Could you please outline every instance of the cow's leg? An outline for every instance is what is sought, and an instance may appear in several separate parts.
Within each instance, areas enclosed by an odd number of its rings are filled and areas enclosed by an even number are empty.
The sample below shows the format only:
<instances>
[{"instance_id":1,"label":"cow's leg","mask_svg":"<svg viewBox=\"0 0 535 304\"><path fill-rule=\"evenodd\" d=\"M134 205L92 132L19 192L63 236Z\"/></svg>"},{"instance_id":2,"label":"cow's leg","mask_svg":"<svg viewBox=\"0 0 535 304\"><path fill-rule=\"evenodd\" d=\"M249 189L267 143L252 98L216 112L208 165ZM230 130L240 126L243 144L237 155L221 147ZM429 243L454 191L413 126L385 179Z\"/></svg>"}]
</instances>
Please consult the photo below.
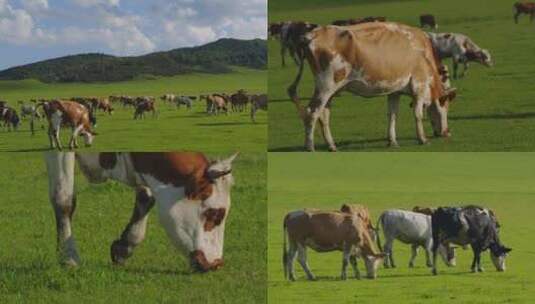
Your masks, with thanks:
<instances>
[{"instance_id":1,"label":"cow's leg","mask_svg":"<svg viewBox=\"0 0 535 304\"><path fill-rule=\"evenodd\" d=\"M391 268L389 267L395 268L395 266L393 256L393 243L394 239L390 237L385 237L384 252L385 252L384 265L385 268Z\"/></svg>"},{"instance_id":2,"label":"cow's leg","mask_svg":"<svg viewBox=\"0 0 535 304\"><path fill-rule=\"evenodd\" d=\"M346 245L348 244L344 245L342 262L341 279L342 280L346 280L347 278L347 266L348 266L351 253L351 245Z\"/></svg>"},{"instance_id":3,"label":"cow's leg","mask_svg":"<svg viewBox=\"0 0 535 304\"><path fill-rule=\"evenodd\" d=\"M297 256L297 244L293 241L290 240L289 244L288 253L288 257L286 262L287 264L286 266L288 270L289 280L291 281L295 281L294 262Z\"/></svg>"},{"instance_id":4,"label":"cow's leg","mask_svg":"<svg viewBox=\"0 0 535 304\"><path fill-rule=\"evenodd\" d=\"M453 78L455 79L459 78L457 77L458 65L458 59L455 55L452 59L453 74Z\"/></svg>"},{"instance_id":5,"label":"cow's leg","mask_svg":"<svg viewBox=\"0 0 535 304\"><path fill-rule=\"evenodd\" d=\"M337 149L333 139L330 127L330 109L329 105L327 105L320 114L319 119L320 123L322 127L322 131L324 139L328 146L330 151L335 152L337 151Z\"/></svg>"},{"instance_id":6,"label":"cow's leg","mask_svg":"<svg viewBox=\"0 0 535 304\"><path fill-rule=\"evenodd\" d=\"M465 77L466 74L469 66L469 62L466 58L463 62L463 71L461 75L461 78Z\"/></svg>"},{"instance_id":7,"label":"cow's leg","mask_svg":"<svg viewBox=\"0 0 535 304\"><path fill-rule=\"evenodd\" d=\"M532 11L530 14L530 23L532 23L534 18L535 12Z\"/></svg>"},{"instance_id":8,"label":"cow's leg","mask_svg":"<svg viewBox=\"0 0 535 304\"><path fill-rule=\"evenodd\" d=\"M409 263L409 267L412 268L414 267L414 261L417 255L419 245L417 244L413 244L411 245L411 249L412 253L411 256Z\"/></svg>"},{"instance_id":9,"label":"cow's leg","mask_svg":"<svg viewBox=\"0 0 535 304\"><path fill-rule=\"evenodd\" d=\"M399 94L389 94L388 97L388 114L387 112L388 120L388 131L389 147L399 147L397 142L396 131L396 122L399 110L399 106L400 96Z\"/></svg>"},{"instance_id":10,"label":"cow's leg","mask_svg":"<svg viewBox=\"0 0 535 304\"><path fill-rule=\"evenodd\" d=\"M517 11L514 16L515 25L516 24L518 24L518 18L520 14L518 11Z\"/></svg>"},{"instance_id":11,"label":"cow's leg","mask_svg":"<svg viewBox=\"0 0 535 304\"><path fill-rule=\"evenodd\" d=\"M424 130L423 121L423 112L424 100L425 98L429 98L429 94L428 93L417 97L414 108L414 115L416 127L416 132L419 143L423 145L427 143L427 141Z\"/></svg>"},{"instance_id":12,"label":"cow's leg","mask_svg":"<svg viewBox=\"0 0 535 304\"><path fill-rule=\"evenodd\" d=\"M111 246L111 258L114 264L123 264L133 253L134 248L141 243L145 237L147 223L149 211L151 210L155 202L154 198L148 188L141 188L137 190L134 210L129 222L122 233L119 239L114 241Z\"/></svg>"},{"instance_id":13,"label":"cow's leg","mask_svg":"<svg viewBox=\"0 0 535 304\"><path fill-rule=\"evenodd\" d=\"M432 247L432 243L430 240L425 246L426 262L426 266L429 267L433 267L433 264L431 260Z\"/></svg>"},{"instance_id":14,"label":"cow's leg","mask_svg":"<svg viewBox=\"0 0 535 304\"><path fill-rule=\"evenodd\" d=\"M281 42L281 47L280 52L282 63L282 67L285 67L286 63L285 65L285 60L286 46L284 42L282 40Z\"/></svg>"},{"instance_id":15,"label":"cow's leg","mask_svg":"<svg viewBox=\"0 0 535 304\"><path fill-rule=\"evenodd\" d=\"M332 96L336 91L333 84L332 88L326 89L321 90L316 88L314 95L309 105L308 110L308 114L304 120L305 126L305 132L306 136L305 141L305 148L309 151L315 151L314 142L314 134L316 123L326 106ZM329 140L333 141L331 135ZM330 129L328 132L330 136ZM321 82L326 80L320 80Z\"/></svg>"},{"instance_id":16,"label":"cow's leg","mask_svg":"<svg viewBox=\"0 0 535 304\"><path fill-rule=\"evenodd\" d=\"M300 264L305 272L307 276L308 280L315 280L315 277L311 271L307 262L306 246L299 244L297 245L298 253L298 260Z\"/></svg>"},{"instance_id":17,"label":"cow's leg","mask_svg":"<svg viewBox=\"0 0 535 304\"><path fill-rule=\"evenodd\" d=\"M45 152L45 158L49 181L49 198L55 214L57 233L57 251L60 264L67 266L77 266L80 262L71 226L72 217L75 211L76 205L76 199L74 191L74 173L75 155L71 152L66 153L53 151Z\"/></svg>"},{"instance_id":18,"label":"cow's leg","mask_svg":"<svg viewBox=\"0 0 535 304\"><path fill-rule=\"evenodd\" d=\"M438 274L437 269L437 255L438 247L440 244L439 240L438 242L438 237L435 237L435 233L433 233L433 241L432 250L433 256L432 267L432 271L433 275L437 275Z\"/></svg>"},{"instance_id":19,"label":"cow's leg","mask_svg":"<svg viewBox=\"0 0 535 304\"><path fill-rule=\"evenodd\" d=\"M350 258L350 262L354 271L355 278L360 280L361 278L357 263L357 256L355 255L351 255Z\"/></svg>"}]
</instances>

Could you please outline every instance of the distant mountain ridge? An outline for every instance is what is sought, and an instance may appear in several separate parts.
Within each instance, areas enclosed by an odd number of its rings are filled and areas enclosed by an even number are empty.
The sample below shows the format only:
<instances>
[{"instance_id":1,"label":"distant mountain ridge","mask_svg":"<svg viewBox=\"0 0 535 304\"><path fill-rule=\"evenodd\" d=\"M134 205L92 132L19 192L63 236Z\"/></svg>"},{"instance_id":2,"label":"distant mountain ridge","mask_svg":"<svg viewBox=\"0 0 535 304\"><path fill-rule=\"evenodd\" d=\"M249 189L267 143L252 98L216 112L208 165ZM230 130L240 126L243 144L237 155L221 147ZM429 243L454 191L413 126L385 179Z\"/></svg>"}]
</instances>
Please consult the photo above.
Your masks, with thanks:
<instances>
[{"instance_id":1,"label":"distant mountain ridge","mask_svg":"<svg viewBox=\"0 0 535 304\"><path fill-rule=\"evenodd\" d=\"M150 75L157 76L169 76L199 72L206 73L227 73L232 71L231 66L237 66L258 69L267 69L267 41L262 39L246 40L224 38L201 46L175 49L169 51L157 52L135 57L120 57L96 53L74 55L41 61L0 71L0 80L19 80L32 78L45 82L104 82L129 80Z\"/></svg>"}]
</instances>

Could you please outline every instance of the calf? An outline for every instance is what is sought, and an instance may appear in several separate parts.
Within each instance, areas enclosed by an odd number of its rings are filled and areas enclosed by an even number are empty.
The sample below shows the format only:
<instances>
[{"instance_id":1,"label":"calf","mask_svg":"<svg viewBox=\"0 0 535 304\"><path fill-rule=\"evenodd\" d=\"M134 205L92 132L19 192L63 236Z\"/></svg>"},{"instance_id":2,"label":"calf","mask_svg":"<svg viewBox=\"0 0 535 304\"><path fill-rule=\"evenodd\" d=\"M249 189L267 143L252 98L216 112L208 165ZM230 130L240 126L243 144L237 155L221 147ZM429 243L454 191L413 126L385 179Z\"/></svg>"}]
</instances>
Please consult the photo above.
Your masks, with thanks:
<instances>
[{"instance_id":1,"label":"calf","mask_svg":"<svg viewBox=\"0 0 535 304\"><path fill-rule=\"evenodd\" d=\"M430 14L424 14L419 17L420 25L421 28L423 28L426 26L427 26L433 29L438 29L438 25L436 21L434 16Z\"/></svg>"},{"instance_id":2,"label":"calf","mask_svg":"<svg viewBox=\"0 0 535 304\"><path fill-rule=\"evenodd\" d=\"M472 272L482 272L483 270L481 266L480 259L481 252L490 249L491 260L498 271L505 271L505 260L506 256L512 249L504 246L499 239L499 226L494 216L490 214L489 210L476 206L469 206L460 208L448 207L443 207L439 208L433 213L432 218L433 250L433 268L432 273L437 276L436 254L440 244L444 244L448 242L460 245L471 245L474 254L471 268Z\"/></svg>"},{"instance_id":3,"label":"calf","mask_svg":"<svg viewBox=\"0 0 535 304\"><path fill-rule=\"evenodd\" d=\"M308 266L306 256L307 246L318 252L343 251L343 257L341 279L347 279L347 266L350 262L355 272L355 278L361 278L357 265L357 256L364 258L368 278L374 279L377 275L376 270L384 255L377 250L367 227L363 220L354 212L310 210L305 209L288 213L284 219L283 260L285 277L293 281L295 280L293 265L296 257L306 273L308 280L316 280ZM287 240L289 244L288 249L286 244Z\"/></svg>"},{"instance_id":4,"label":"calf","mask_svg":"<svg viewBox=\"0 0 535 304\"><path fill-rule=\"evenodd\" d=\"M303 56L300 52L301 51L300 44L302 43L302 39L303 35L309 32L318 26L317 24L308 23L308 22L297 21L295 22L285 22L282 24L280 37L281 37L280 41L281 47L280 53L283 67L285 66L285 55L287 50L290 54L290 55L298 66L302 60Z\"/></svg>"},{"instance_id":5,"label":"calf","mask_svg":"<svg viewBox=\"0 0 535 304\"><path fill-rule=\"evenodd\" d=\"M428 33L441 61L446 58L452 58L453 66L453 77L457 78L458 63L462 63L464 67L461 77L464 77L469 65L469 62L476 62L488 67L494 66L489 51L481 48L471 40L468 36L457 33Z\"/></svg>"},{"instance_id":6,"label":"calf","mask_svg":"<svg viewBox=\"0 0 535 304\"><path fill-rule=\"evenodd\" d=\"M530 15L530 22L532 22L534 18L535 14L535 3L533 2L517 2L513 5L514 19L516 24L518 24L518 18L521 14L525 14Z\"/></svg>"},{"instance_id":7,"label":"calf","mask_svg":"<svg viewBox=\"0 0 535 304\"><path fill-rule=\"evenodd\" d=\"M15 109L12 108L4 105L5 106L0 107L0 122L3 121L3 127L8 129L6 130L8 131L16 131L20 123L20 119Z\"/></svg>"},{"instance_id":8,"label":"calf","mask_svg":"<svg viewBox=\"0 0 535 304\"><path fill-rule=\"evenodd\" d=\"M396 239L406 244L410 244L412 249L412 255L409 262L409 267L414 267L414 261L417 255L417 251L420 246L424 248L426 255L426 265L432 268L431 256L433 245L432 229L431 220L431 216L425 214L408 211L392 209L394 210L388 210L382 213L378 220L377 229L382 228L385 240L384 247L385 256L384 263L385 268L396 267L393 256L393 243ZM438 251L444 262L449 266L455 266L456 262L455 257L455 252L453 247L446 245L442 245L438 247ZM382 251L379 236L377 239L378 245Z\"/></svg>"},{"instance_id":9,"label":"calf","mask_svg":"<svg viewBox=\"0 0 535 304\"><path fill-rule=\"evenodd\" d=\"M449 103L453 97L453 89L447 90L443 85L439 71L440 62L427 35L419 29L400 24L388 22L373 22L348 27L328 26L316 28L302 38L306 43L301 43L302 51L311 68L315 85L314 94L306 110L301 105L296 91L304 69L304 61L301 62L297 76L288 89L288 93L295 104L305 127L305 148L310 151L315 150L314 141L315 125L319 119L322 126L323 136L331 151L336 151L336 146L332 137L330 127L330 109L331 99L338 91L345 90L364 97L388 95L388 137L390 146L398 146L396 135L396 123L401 95L408 95L413 98L417 140L422 144L427 143L423 126L423 116L424 108L428 110L434 132L438 136L450 136L447 119ZM388 60L389 64L385 66L384 61Z\"/></svg>"},{"instance_id":10,"label":"calf","mask_svg":"<svg viewBox=\"0 0 535 304\"><path fill-rule=\"evenodd\" d=\"M268 99L267 94L263 94L259 95L252 95L251 98L251 120L255 123L256 112L259 110L263 110L267 111L268 107Z\"/></svg>"},{"instance_id":11,"label":"calf","mask_svg":"<svg viewBox=\"0 0 535 304\"><path fill-rule=\"evenodd\" d=\"M49 124L48 133L51 149L57 148L58 150L62 150L62 146L59 137L61 126L70 126L72 130L72 134L69 143L69 149L78 148L77 138L79 134L84 138L86 146L91 146L95 133L91 128L90 115L88 110L80 104L73 101L69 101L51 100L53 101L42 102L37 105L43 107L46 116Z\"/></svg>"},{"instance_id":12,"label":"calf","mask_svg":"<svg viewBox=\"0 0 535 304\"><path fill-rule=\"evenodd\" d=\"M45 156L49 181L49 197L56 217L57 237L57 250L61 264L68 266L78 266L80 261L72 230L72 220L76 205L76 195L74 191L75 159L83 173L91 183L102 183L108 180L113 180L128 185L136 193L133 213L121 236L112 243L110 250L111 259L114 264L124 264L144 238L150 209L156 204L160 221L172 243L189 259L193 269L202 272L218 269L223 266L223 250L225 226L231 203L231 188L233 184L232 163L237 154L220 161L209 161L203 154L191 152L143 153L71 153L46 152Z\"/></svg>"}]
</instances>

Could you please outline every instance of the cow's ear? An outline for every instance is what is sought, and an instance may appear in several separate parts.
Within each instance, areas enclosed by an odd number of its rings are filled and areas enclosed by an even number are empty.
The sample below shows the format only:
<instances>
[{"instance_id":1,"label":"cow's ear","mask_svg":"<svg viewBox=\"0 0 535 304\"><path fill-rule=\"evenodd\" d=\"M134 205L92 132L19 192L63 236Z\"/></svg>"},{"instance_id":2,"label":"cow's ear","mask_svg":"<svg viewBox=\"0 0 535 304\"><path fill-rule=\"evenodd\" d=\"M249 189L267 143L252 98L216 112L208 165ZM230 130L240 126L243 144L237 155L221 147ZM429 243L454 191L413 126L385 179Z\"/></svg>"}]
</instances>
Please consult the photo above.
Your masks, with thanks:
<instances>
[{"instance_id":1,"label":"cow's ear","mask_svg":"<svg viewBox=\"0 0 535 304\"><path fill-rule=\"evenodd\" d=\"M347 204L343 204L340 209L341 212L346 213L350 213L350 211L351 211L349 206Z\"/></svg>"},{"instance_id":2,"label":"cow's ear","mask_svg":"<svg viewBox=\"0 0 535 304\"><path fill-rule=\"evenodd\" d=\"M230 174L232 171L232 163L237 156L238 156L238 152L228 158L220 161L218 161L210 165L210 166L206 171L206 176L207 176L209 180L214 181L222 176Z\"/></svg>"}]
</instances>

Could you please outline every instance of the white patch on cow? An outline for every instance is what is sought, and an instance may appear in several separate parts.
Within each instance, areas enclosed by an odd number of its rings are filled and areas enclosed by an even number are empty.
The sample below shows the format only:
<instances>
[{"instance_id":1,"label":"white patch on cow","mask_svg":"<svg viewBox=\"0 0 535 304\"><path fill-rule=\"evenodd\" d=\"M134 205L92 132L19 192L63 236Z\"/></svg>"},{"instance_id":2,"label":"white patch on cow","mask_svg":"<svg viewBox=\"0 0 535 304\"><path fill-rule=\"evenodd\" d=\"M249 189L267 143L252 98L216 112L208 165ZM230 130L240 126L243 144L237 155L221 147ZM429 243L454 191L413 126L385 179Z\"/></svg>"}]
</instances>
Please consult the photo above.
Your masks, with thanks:
<instances>
[{"instance_id":1,"label":"white patch on cow","mask_svg":"<svg viewBox=\"0 0 535 304\"><path fill-rule=\"evenodd\" d=\"M498 271L505 271L506 269L505 261L506 255L496 256L491 252L490 251L490 256L493 263L497 270Z\"/></svg>"}]
</instances>

